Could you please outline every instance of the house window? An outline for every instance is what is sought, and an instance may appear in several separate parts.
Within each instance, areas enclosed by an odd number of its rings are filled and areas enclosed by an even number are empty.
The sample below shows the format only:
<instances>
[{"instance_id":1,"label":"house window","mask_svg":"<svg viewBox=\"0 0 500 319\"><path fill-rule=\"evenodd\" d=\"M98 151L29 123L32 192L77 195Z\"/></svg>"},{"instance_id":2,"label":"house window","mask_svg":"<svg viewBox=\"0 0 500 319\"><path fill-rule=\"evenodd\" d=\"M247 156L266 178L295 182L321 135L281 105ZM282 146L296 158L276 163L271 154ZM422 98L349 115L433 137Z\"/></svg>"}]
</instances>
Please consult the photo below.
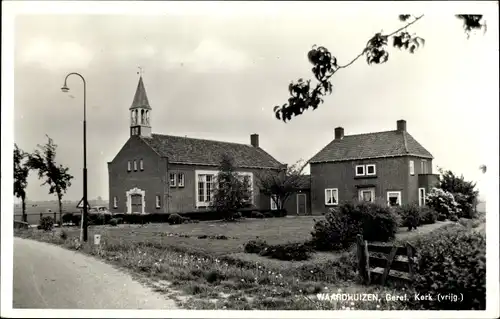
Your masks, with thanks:
<instances>
[{"instance_id":1,"label":"house window","mask_svg":"<svg viewBox=\"0 0 500 319\"><path fill-rule=\"evenodd\" d=\"M175 187L176 185L176 175L175 173L171 173L170 176L170 187Z\"/></svg>"},{"instance_id":2,"label":"house window","mask_svg":"<svg viewBox=\"0 0 500 319\"><path fill-rule=\"evenodd\" d=\"M143 159L141 159L140 162L140 170L143 171L144 170Z\"/></svg>"},{"instance_id":3,"label":"house window","mask_svg":"<svg viewBox=\"0 0 500 319\"><path fill-rule=\"evenodd\" d=\"M159 195L155 195L157 196L155 198L156 208L160 208L161 206L161 199Z\"/></svg>"},{"instance_id":4,"label":"house window","mask_svg":"<svg viewBox=\"0 0 500 319\"><path fill-rule=\"evenodd\" d=\"M415 161L411 160L409 162L409 167L410 175L414 175L414 162Z\"/></svg>"},{"instance_id":5,"label":"house window","mask_svg":"<svg viewBox=\"0 0 500 319\"><path fill-rule=\"evenodd\" d=\"M178 176L178 187L184 187L185 177L184 173L179 173Z\"/></svg>"},{"instance_id":6,"label":"house window","mask_svg":"<svg viewBox=\"0 0 500 319\"><path fill-rule=\"evenodd\" d=\"M198 174L198 192L197 196L198 202L198 206L210 206L210 205L212 198L213 186L214 178L215 174Z\"/></svg>"},{"instance_id":7,"label":"house window","mask_svg":"<svg viewBox=\"0 0 500 319\"><path fill-rule=\"evenodd\" d=\"M373 202L375 199L375 190L373 189L363 189L359 191L359 200L362 201L369 202Z\"/></svg>"},{"instance_id":8,"label":"house window","mask_svg":"<svg viewBox=\"0 0 500 319\"><path fill-rule=\"evenodd\" d=\"M364 176L365 174L365 166L363 165L357 165L355 169L356 176Z\"/></svg>"},{"instance_id":9,"label":"house window","mask_svg":"<svg viewBox=\"0 0 500 319\"><path fill-rule=\"evenodd\" d=\"M129 160L127 163L127 171L130 172L131 170L131 163Z\"/></svg>"},{"instance_id":10,"label":"house window","mask_svg":"<svg viewBox=\"0 0 500 319\"><path fill-rule=\"evenodd\" d=\"M374 164L368 164L370 165L366 165L366 175L367 175L371 176L376 175L376 165Z\"/></svg>"},{"instance_id":11,"label":"house window","mask_svg":"<svg viewBox=\"0 0 500 319\"><path fill-rule=\"evenodd\" d=\"M270 197L271 202L270 206L271 210L277 210L278 208L277 201L278 199L276 195L271 195L271 199Z\"/></svg>"},{"instance_id":12,"label":"house window","mask_svg":"<svg viewBox=\"0 0 500 319\"><path fill-rule=\"evenodd\" d=\"M419 193L418 197L419 201L419 206L425 206L426 202L425 197L425 188L419 188Z\"/></svg>"},{"instance_id":13,"label":"house window","mask_svg":"<svg viewBox=\"0 0 500 319\"><path fill-rule=\"evenodd\" d=\"M421 174L427 174L427 161L425 160L421 160Z\"/></svg>"},{"instance_id":14,"label":"house window","mask_svg":"<svg viewBox=\"0 0 500 319\"><path fill-rule=\"evenodd\" d=\"M134 162L134 171L137 171L137 163L135 159Z\"/></svg>"},{"instance_id":15,"label":"house window","mask_svg":"<svg viewBox=\"0 0 500 319\"><path fill-rule=\"evenodd\" d=\"M325 205L337 205L338 203L338 189L336 188L331 188L329 189L325 189Z\"/></svg>"},{"instance_id":16,"label":"house window","mask_svg":"<svg viewBox=\"0 0 500 319\"><path fill-rule=\"evenodd\" d=\"M389 206L401 206L401 192L399 191L389 191L391 192L387 192L387 202Z\"/></svg>"},{"instance_id":17,"label":"house window","mask_svg":"<svg viewBox=\"0 0 500 319\"><path fill-rule=\"evenodd\" d=\"M117 203L118 205L118 201L117 197L113 197L113 208L117 208L118 207Z\"/></svg>"}]
</instances>

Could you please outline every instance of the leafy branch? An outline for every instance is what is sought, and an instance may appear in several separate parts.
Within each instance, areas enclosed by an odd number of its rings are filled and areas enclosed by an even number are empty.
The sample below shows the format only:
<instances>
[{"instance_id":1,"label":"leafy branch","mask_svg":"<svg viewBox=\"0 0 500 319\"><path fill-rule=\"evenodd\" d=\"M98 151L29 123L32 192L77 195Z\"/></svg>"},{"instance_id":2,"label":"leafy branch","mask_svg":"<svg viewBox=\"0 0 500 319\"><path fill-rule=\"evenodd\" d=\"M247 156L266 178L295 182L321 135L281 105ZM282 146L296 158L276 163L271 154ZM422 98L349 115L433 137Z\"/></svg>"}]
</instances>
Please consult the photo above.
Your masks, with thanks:
<instances>
[{"instance_id":1,"label":"leafy branch","mask_svg":"<svg viewBox=\"0 0 500 319\"><path fill-rule=\"evenodd\" d=\"M301 78L296 82L289 83L289 91L290 97L287 102L281 106L276 106L272 109L277 119L285 122L290 121L292 117L301 115L304 111L310 108L316 109L324 102L323 97L329 95L333 92L333 85L330 81L331 77L337 72L350 66L364 55L368 65L375 64L382 64L387 62L389 58L389 54L387 49L389 40L392 40L392 46L399 49L403 49L409 51L412 55L419 48L425 45L424 39L408 32L407 29L424 17L424 15L417 16L406 14L399 15L399 20L405 24L396 30L388 34L376 33L372 38L368 40L363 50L353 59L345 65L339 65L336 57L331 54L326 47L314 45L308 53L308 60L314 66L311 70L315 78L318 82L315 87L311 86L311 80L306 81ZM468 37L474 30L483 29L486 31L486 24L483 20L483 15L456 15L457 18L463 20L465 33L466 31Z\"/></svg>"}]
</instances>

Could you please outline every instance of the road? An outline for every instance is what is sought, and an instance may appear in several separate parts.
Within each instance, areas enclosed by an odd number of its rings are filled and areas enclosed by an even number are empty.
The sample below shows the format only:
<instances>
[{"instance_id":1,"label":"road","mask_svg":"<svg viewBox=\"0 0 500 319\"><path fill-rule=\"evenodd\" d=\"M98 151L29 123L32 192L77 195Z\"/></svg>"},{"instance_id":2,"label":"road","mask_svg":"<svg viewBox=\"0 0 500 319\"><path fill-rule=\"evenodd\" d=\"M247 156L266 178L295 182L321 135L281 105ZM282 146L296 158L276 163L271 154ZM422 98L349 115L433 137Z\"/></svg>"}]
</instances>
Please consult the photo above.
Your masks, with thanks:
<instances>
[{"instance_id":1,"label":"road","mask_svg":"<svg viewBox=\"0 0 500 319\"><path fill-rule=\"evenodd\" d=\"M175 302L133 280L131 276L87 255L64 249L54 245L14 237L13 299L13 308L85 309L176 309Z\"/></svg>"}]
</instances>

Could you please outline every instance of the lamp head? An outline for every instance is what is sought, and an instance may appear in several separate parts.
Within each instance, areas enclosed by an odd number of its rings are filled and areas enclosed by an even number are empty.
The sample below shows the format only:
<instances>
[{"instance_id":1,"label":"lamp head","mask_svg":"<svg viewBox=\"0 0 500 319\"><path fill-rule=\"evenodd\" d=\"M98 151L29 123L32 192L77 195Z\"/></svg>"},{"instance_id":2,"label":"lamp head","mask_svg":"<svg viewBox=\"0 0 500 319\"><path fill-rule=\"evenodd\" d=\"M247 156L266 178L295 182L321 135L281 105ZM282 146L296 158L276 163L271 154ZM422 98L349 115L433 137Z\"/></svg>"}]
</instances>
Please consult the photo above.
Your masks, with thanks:
<instances>
[{"instance_id":1,"label":"lamp head","mask_svg":"<svg viewBox=\"0 0 500 319\"><path fill-rule=\"evenodd\" d=\"M65 93L69 91L69 89L65 83L64 85L61 89L61 91Z\"/></svg>"}]
</instances>

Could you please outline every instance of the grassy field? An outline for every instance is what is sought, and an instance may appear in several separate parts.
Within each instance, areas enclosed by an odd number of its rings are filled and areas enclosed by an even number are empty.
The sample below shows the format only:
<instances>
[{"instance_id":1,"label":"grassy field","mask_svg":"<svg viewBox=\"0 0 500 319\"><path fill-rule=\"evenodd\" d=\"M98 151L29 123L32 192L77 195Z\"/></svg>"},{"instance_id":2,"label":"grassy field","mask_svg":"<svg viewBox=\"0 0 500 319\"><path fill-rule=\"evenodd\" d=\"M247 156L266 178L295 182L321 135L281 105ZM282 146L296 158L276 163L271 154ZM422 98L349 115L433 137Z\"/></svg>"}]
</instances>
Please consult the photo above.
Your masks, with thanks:
<instances>
[{"instance_id":1,"label":"grassy field","mask_svg":"<svg viewBox=\"0 0 500 319\"><path fill-rule=\"evenodd\" d=\"M314 222L312 217L287 217L266 219L247 219L236 223L208 222L181 225L151 224L143 226L133 225L121 225L117 227L93 226L89 228L90 242L82 245L77 241L78 229L58 229L51 232L45 232L34 229L16 232L17 236L50 242L87 253L103 259L130 272L143 282L177 300L180 307L188 309L281 309L405 309L405 304L389 302L319 302L315 295L320 292L397 293L401 291L392 288L372 286L361 286L356 283L356 256L353 249L344 252L330 253L315 253L310 260L299 262L281 261L243 252L243 244L257 237L273 244L308 240ZM398 232L396 240L412 240L452 222L437 222L436 224L421 226L417 231L409 232L402 228ZM92 234L100 234L102 244L99 248L92 245ZM224 235L228 239L199 239L199 235ZM60 236L62 231L67 236Z\"/></svg>"}]
</instances>

